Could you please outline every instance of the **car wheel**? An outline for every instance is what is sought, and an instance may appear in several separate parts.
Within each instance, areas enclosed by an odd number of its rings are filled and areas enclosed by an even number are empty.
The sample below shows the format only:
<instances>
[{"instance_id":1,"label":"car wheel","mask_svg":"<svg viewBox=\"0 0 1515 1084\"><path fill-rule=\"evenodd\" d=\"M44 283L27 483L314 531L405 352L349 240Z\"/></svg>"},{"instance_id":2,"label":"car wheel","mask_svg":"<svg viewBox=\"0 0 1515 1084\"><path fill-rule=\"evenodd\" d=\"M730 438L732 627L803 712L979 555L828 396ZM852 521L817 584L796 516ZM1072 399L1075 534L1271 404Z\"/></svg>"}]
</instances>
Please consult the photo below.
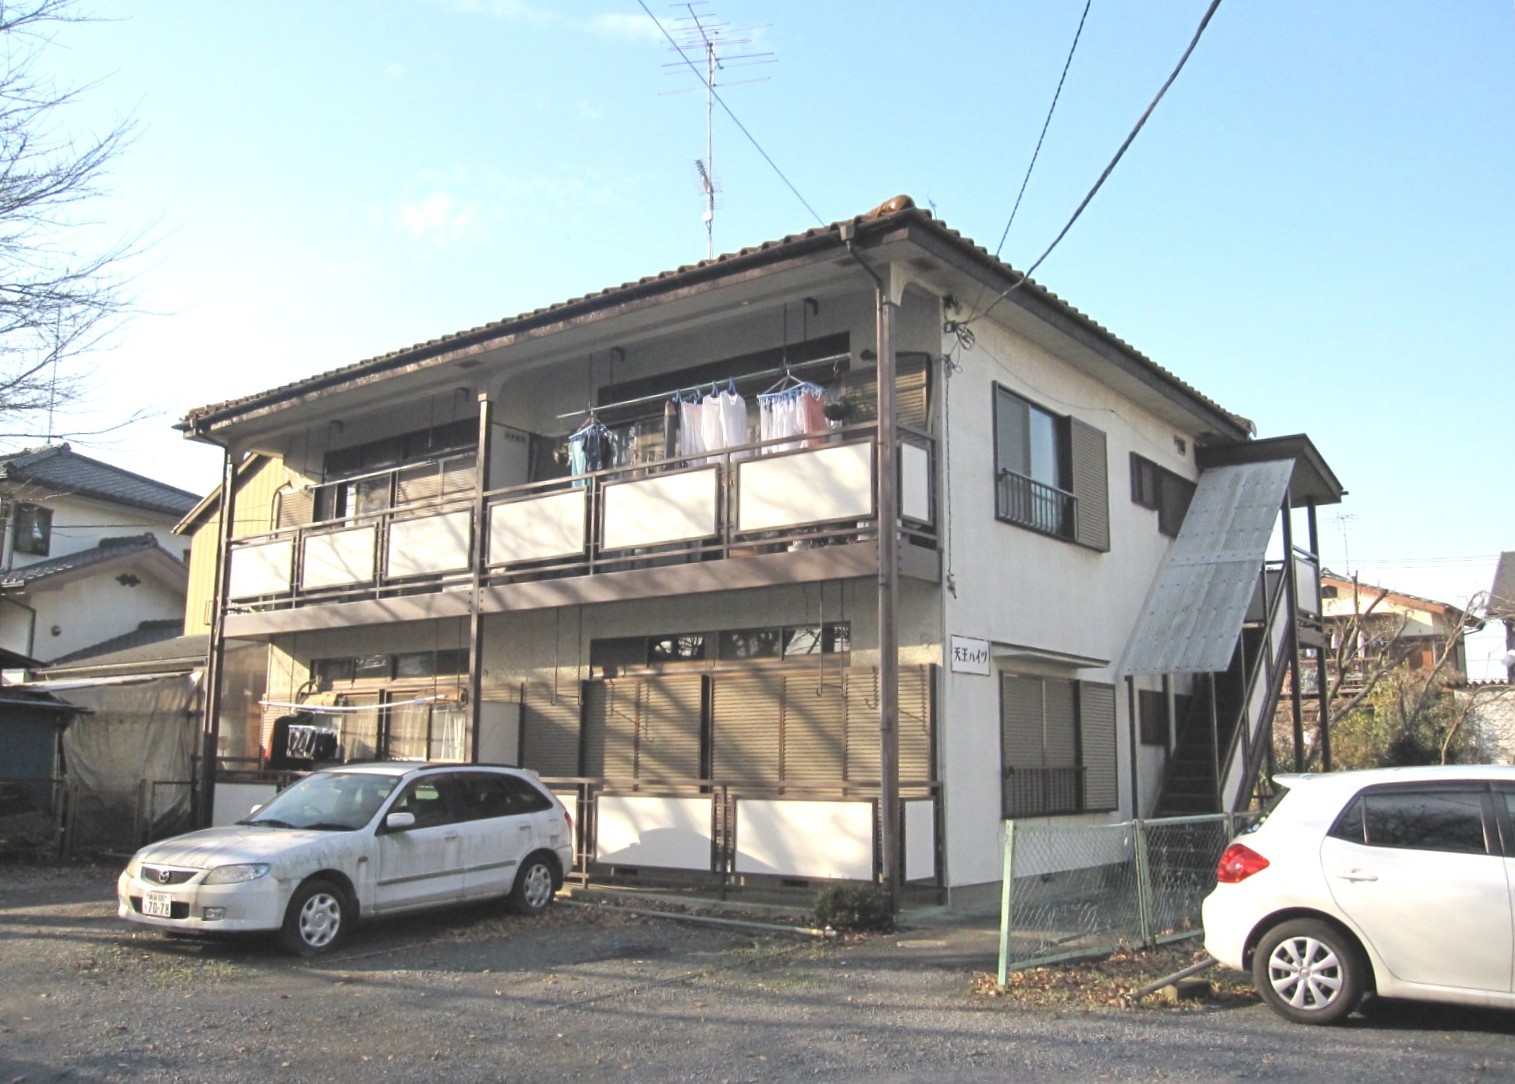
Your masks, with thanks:
<instances>
[{"instance_id":1,"label":"car wheel","mask_svg":"<svg viewBox=\"0 0 1515 1084\"><path fill-rule=\"evenodd\" d=\"M345 893L330 881L315 879L302 883L291 898L280 934L281 945L288 951L305 956L320 954L333 948L343 939L354 916Z\"/></svg>"},{"instance_id":2,"label":"car wheel","mask_svg":"<svg viewBox=\"0 0 1515 1084\"><path fill-rule=\"evenodd\" d=\"M509 896L509 907L517 913L524 915L534 915L543 911L552 900L555 893L554 872L549 862L540 855L533 855L525 860L519 871Z\"/></svg>"},{"instance_id":3,"label":"car wheel","mask_svg":"<svg viewBox=\"0 0 1515 1084\"><path fill-rule=\"evenodd\" d=\"M1266 1004L1281 1016L1298 1024L1329 1024L1338 1022L1354 1011L1364 995L1367 966L1356 944L1338 928L1319 920L1303 919L1284 922L1267 931L1257 945L1252 962L1253 983Z\"/></svg>"}]
</instances>

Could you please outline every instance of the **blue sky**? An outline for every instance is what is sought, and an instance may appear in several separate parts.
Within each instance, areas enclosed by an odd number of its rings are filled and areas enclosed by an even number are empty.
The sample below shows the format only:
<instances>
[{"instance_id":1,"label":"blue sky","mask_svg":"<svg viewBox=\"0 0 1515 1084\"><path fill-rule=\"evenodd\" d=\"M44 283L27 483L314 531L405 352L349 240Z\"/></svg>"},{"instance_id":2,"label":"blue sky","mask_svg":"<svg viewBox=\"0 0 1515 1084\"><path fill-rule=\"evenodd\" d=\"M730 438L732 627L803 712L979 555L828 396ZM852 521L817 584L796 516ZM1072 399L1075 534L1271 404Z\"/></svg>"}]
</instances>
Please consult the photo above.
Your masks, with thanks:
<instances>
[{"instance_id":1,"label":"blue sky","mask_svg":"<svg viewBox=\"0 0 1515 1084\"><path fill-rule=\"evenodd\" d=\"M62 28L45 63L65 83L97 83L61 120L81 132L130 114L139 133L89 213L105 237L145 232L151 243L132 268L141 309L99 357L91 427L142 407L158 416L79 449L197 491L219 480L218 452L185 444L168 426L188 410L703 258L705 241L694 161L705 154L704 97L635 0L301 0L94 0L98 22ZM1345 504L1320 516L1331 568L1458 604L1490 583L1498 551L1515 547L1508 478L1515 461L1515 262L1515 7L1506 0L1224 0L1185 70L1094 202L1036 274L1038 281L1269 435L1308 432L1351 492ZM1004 228L1084 5L1080 0L1036 2L720 0L698 9L750 35L775 63L731 70L724 98L802 196L803 204L718 109L716 250L725 252L811 227L854 215L902 192L991 250ZM1050 130L1002 255L1024 268L1051 242L1189 43L1208 0L1094 0ZM684 9L648 2L669 27Z\"/></svg>"}]
</instances>

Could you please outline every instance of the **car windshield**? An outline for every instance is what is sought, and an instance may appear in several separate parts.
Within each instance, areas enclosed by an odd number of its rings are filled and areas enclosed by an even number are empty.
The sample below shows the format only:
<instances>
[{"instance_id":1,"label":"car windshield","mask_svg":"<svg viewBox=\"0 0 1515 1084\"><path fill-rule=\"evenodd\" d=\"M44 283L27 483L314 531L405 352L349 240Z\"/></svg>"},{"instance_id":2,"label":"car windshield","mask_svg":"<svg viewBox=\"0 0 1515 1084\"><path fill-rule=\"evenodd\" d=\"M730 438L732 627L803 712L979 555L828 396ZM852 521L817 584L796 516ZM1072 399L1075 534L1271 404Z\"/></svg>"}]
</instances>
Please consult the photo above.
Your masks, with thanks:
<instances>
[{"instance_id":1,"label":"car windshield","mask_svg":"<svg viewBox=\"0 0 1515 1084\"><path fill-rule=\"evenodd\" d=\"M359 829L369 823L397 784L396 777L355 773L323 772L306 777L278 794L275 798L238 823L249 825L289 829L348 831Z\"/></svg>"}]
</instances>

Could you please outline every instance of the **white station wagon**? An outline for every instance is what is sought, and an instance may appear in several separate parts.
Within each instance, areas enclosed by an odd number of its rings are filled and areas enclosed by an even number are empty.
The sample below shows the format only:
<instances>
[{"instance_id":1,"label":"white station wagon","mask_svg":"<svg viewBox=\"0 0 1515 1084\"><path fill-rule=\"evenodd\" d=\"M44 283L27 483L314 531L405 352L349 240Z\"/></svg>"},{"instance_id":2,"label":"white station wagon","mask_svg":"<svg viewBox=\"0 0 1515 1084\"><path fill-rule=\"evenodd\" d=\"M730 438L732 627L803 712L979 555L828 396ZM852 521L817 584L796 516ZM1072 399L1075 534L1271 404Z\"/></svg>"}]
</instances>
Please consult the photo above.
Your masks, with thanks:
<instances>
[{"instance_id":1,"label":"white station wagon","mask_svg":"<svg viewBox=\"0 0 1515 1084\"><path fill-rule=\"evenodd\" d=\"M137 852L118 879L118 915L128 920L182 933L277 931L285 948L303 956L327 951L339 943L362 918L393 914L483 898L505 897L516 912L534 915L549 904L573 863L573 822L562 804L529 770L490 766L369 763L326 769L299 780L236 825L205 829L153 843Z\"/></svg>"}]
</instances>

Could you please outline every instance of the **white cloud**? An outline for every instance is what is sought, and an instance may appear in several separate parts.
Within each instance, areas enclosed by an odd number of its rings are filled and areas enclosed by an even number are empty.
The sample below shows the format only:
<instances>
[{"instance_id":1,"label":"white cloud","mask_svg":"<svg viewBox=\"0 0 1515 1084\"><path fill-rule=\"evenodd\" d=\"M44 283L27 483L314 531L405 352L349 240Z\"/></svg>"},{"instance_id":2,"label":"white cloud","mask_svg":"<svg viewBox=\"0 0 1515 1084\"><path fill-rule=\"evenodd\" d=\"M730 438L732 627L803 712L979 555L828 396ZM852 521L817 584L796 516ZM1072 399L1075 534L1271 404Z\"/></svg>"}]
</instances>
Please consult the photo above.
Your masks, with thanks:
<instances>
[{"instance_id":1,"label":"white cloud","mask_svg":"<svg viewBox=\"0 0 1515 1084\"><path fill-rule=\"evenodd\" d=\"M403 228L413 239L442 247L466 239L477 232L479 217L477 204L471 202L459 202L450 192L438 191L400 207L400 218Z\"/></svg>"},{"instance_id":2,"label":"white cloud","mask_svg":"<svg viewBox=\"0 0 1515 1084\"><path fill-rule=\"evenodd\" d=\"M394 79L398 79L403 78L406 74L406 69L404 65L398 62L392 62L384 67L384 74L387 78Z\"/></svg>"}]
</instances>

